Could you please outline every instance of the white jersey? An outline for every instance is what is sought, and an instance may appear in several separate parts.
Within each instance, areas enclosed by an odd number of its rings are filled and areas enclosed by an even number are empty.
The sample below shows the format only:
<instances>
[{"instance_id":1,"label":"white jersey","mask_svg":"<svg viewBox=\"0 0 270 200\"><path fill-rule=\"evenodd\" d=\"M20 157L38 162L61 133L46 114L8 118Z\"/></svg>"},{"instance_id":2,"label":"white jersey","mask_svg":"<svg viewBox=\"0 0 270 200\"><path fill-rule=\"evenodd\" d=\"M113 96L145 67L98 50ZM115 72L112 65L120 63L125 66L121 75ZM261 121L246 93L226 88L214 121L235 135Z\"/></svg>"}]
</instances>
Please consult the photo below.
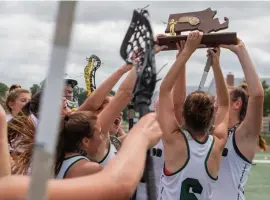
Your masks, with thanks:
<instances>
[{"instance_id":1,"label":"white jersey","mask_svg":"<svg viewBox=\"0 0 270 200\"><path fill-rule=\"evenodd\" d=\"M160 177L163 169L164 161L164 149L162 140L160 140L151 150L151 155L153 159L154 170L155 172L156 190L158 192L159 185L160 181ZM142 182L140 182L137 188L136 196L136 200L147 200L147 194L146 183Z\"/></svg>"},{"instance_id":2,"label":"white jersey","mask_svg":"<svg viewBox=\"0 0 270 200\"><path fill-rule=\"evenodd\" d=\"M80 155L76 155L69 157L64 159L64 160L60 169L57 175L56 174L56 179L64 179L69 169L76 163L81 160L86 160L90 161L87 157Z\"/></svg>"},{"instance_id":3,"label":"white jersey","mask_svg":"<svg viewBox=\"0 0 270 200\"><path fill-rule=\"evenodd\" d=\"M110 160L114 157L116 156L117 150L113 144L112 144L110 140L110 143L108 151L104 158L99 162L98 163L103 167L105 167Z\"/></svg>"},{"instance_id":4,"label":"white jersey","mask_svg":"<svg viewBox=\"0 0 270 200\"><path fill-rule=\"evenodd\" d=\"M214 138L210 134L205 142L200 142L196 140L186 131L182 130L187 144L188 156L187 160L183 167L176 172L170 175L167 175L164 173L165 169L163 170L160 181L160 185L159 189L158 200L210 200L212 197L212 190L213 186L216 182L216 179L210 176L206 164L214 143Z\"/></svg>"},{"instance_id":5,"label":"white jersey","mask_svg":"<svg viewBox=\"0 0 270 200\"><path fill-rule=\"evenodd\" d=\"M235 136L236 128L239 126L237 125L230 129L228 133L229 134L227 142L222 155L222 159L219 172L219 179L216 184L214 189L213 200L245 200L244 193L244 187L247 182L250 170L252 165L240 152L236 144L235 140Z\"/></svg>"}]
</instances>

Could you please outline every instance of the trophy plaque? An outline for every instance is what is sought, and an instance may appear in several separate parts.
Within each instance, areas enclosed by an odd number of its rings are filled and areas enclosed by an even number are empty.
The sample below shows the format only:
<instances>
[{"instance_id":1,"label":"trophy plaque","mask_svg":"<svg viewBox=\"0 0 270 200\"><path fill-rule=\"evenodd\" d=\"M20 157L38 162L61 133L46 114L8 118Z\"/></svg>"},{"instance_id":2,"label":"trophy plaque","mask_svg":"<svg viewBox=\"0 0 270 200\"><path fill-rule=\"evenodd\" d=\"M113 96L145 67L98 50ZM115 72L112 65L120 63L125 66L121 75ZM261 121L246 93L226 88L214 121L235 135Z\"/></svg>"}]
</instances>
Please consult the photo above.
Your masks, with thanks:
<instances>
[{"instance_id":1,"label":"trophy plaque","mask_svg":"<svg viewBox=\"0 0 270 200\"><path fill-rule=\"evenodd\" d=\"M214 18L217 12L212 10L211 8L206 8L208 9L202 11L185 13L171 14L168 21L167 26L165 33L170 33L170 36L159 37L158 40L159 45L165 45L169 47L163 51L170 50L177 50L176 43L182 40L186 40L188 35L181 35L182 32L187 31L191 31L198 30L204 33L201 43L200 48L204 48L215 47L219 46L221 44L237 44L237 33L233 32L211 33L212 31L216 32L227 29L229 25L229 19L226 17L224 17L225 23L220 23L218 18Z\"/></svg>"}]
</instances>

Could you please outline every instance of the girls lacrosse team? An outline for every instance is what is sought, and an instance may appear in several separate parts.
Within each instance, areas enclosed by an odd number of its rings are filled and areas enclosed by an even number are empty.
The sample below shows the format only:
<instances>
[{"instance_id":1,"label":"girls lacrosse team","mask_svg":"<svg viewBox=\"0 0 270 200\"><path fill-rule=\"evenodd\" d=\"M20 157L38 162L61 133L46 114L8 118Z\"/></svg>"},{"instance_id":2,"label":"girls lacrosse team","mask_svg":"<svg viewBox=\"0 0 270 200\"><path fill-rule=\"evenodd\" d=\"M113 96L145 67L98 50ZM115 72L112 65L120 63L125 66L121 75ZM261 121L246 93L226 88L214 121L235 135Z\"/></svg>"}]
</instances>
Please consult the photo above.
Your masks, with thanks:
<instances>
[{"instance_id":1,"label":"girls lacrosse team","mask_svg":"<svg viewBox=\"0 0 270 200\"><path fill-rule=\"evenodd\" d=\"M142 179L146 157L146 151L150 148L154 163L156 182L152 187L157 187L157 200L244 200L244 187L247 182L252 163L258 144L262 149L266 148L264 141L260 136L260 131L262 122L264 93L261 83L244 43L239 38L236 45L221 45L217 48L208 50L207 56L212 56L212 65L216 86L216 96L214 97L203 91L194 91L186 97L186 74L187 62L200 45L203 34L197 31L192 31L188 36L186 41L177 42L178 51L175 61L162 82L159 91L159 96L155 103L155 112L148 114L141 118L127 134L121 129L122 111L131 100L137 76L135 67L125 64L116 71L97 88L75 112L68 108L66 97L63 95L62 115L56 152L56 160L53 170L55 178L49 181L48 190L50 200L62 199L69 200L104 199L132 199L143 200L147 199L146 184ZM39 120L39 105L42 92L38 93L31 98L29 91L18 86L14 85L7 94L6 105L6 110L0 105L0 199L9 200L26 199L31 174L33 149L36 128ZM236 87L227 87L219 60L221 48L230 50L238 57L245 76L246 83ZM125 73L128 73L114 96L109 96L110 91ZM159 46L157 37L156 54L167 46Z\"/></svg>"}]
</instances>

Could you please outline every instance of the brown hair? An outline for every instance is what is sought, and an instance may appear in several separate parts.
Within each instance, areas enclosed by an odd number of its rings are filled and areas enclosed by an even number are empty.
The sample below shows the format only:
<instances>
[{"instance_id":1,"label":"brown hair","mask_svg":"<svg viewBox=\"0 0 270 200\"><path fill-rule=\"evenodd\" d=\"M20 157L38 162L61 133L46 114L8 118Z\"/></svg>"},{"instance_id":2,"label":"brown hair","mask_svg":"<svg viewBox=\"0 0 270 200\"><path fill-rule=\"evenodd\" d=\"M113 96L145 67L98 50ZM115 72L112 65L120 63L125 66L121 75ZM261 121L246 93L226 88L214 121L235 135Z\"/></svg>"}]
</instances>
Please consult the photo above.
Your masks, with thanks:
<instances>
[{"instance_id":1,"label":"brown hair","mask_svg":"<svg viewBox=\"0 0 270 200\"><path fill-rule=\"evenodd\" d=\"M10 146L11 147L13 148L12 152L13 156L14 164L12 167L12 173L15 174L21 174L26 175L28 171L28 169L30 165L30 161L32 156L32 152L34 144L34 140L35 126L31 118L32 117L27 116L22 113L20 113L20 115L15 116L12 120L8 122L8 138ZM16 156L17 153L20 156Z\"/></svg>"},{"instance_id":2,"label":"brown hair","mask_svg":"<svg viewBox=\"0 0 270 200\"><path fill-rule=\"evenodd\" d=\"M234 102L238 100L240 98L242 102L242 108L241 106L239 117L240 121L243 121L246 115L247 108L248 104L248 97L249 99L248 91L248 87L246 83L242 83L237 87L230 87L230 96L232 101Z\"/></svg>"},{"instance_id":3,"label":"brown hair","mask_svg":"<svg viewBox=\"0 0 270 200\"><path fill-rule=\"evenodd\" d=\"M214 104L213 97L208 94L208 93L201 91L195 91L188 95L184 104L183 109L183 116L185 120L185 124L190 131L200 132L204 132L207 131L210 125L211 121L213 117L214 109Z\"/></svg>"},{"instance_id":4,"label":"brown hair","mask_svg":"<svg viewBox=\"0 0 270 200\"><path fill-rule=\"evenodd\" d=\"M18 88L21 88L21 85L17 84L12 84L14 85L11 85L8 92L10 93L12 91Z\"/></svg>"},{"instance_id":5,"label":"brown hair","mask_svg":"<svg viewBox=\"0 0 270 200\"><path fill-rule=\"evenodd\" d=\"M8 122L8 139L10 146L13 146L14 141L21 135L29 135L29 132L34 132L35 128L32 124L33 123L32 120L28 120L31 118L29 118L31 114L34 114L37 119L38 117L39 103L41 95L40 91L39 93L35 94L32 98L22 109L17 115Z\"/></svg>"},{"instance_id":6,"label":"brown hair","mask_svg":"<svg viewBox=\"0 0 270 200\"><path fill-rule=\"evenodd\" d=\"M54 170L56 176L58 174L63 162L65 157L65 153L73 153L77 152L82 154L86 153L82 151L81 146L82 139L86 137L88 138L92 138L94 134L96 119L97 121L97 117L94 113L87 111L77 111L79 112L72 113L62 117L58 144L57 145L56 162Z\"/></svg>"},{"instance_id":7,"label":"brown hair","mask_svg":"<svg viewBox=\"0 0 270 200\"><path fill-rule=\"evenodd\" d=\"M249 95L248 90L248 86L246 83L242 83L237 87L230 87L231 91L230 90L231 100L234 102L238 100L240 98L242 102L242 106L240 110L240 113L239 118L241 122L243 121L246 115L248 104ZM266 151L267 147L266 142L260 134L259 136L259 141L258 143L261 150Z\"/></svg>"},{"instance_id":8,"label":"brown hair","mask_svg":"<svg viewBox=\"0 0 270 200\"><path fill-rule=\"evenodd\" d=\"M12 110L8 104L11 102L13 102L17 99L19 95L23 93L27 93L30 94L30 91L26 89L21 88L17 88L12 90L8 93L6 100L6 107L11 114Z\"/></svg>"},{"instance_id":9,"label":"brown hair","mask_svg":"<svg viewBox=\"0 0 270 200\"><path fill-rule=\"evenodd\" d=\"M267 150L267 146L266 142L260 134L259 136L259 146L261 150L266 151Z\"/></svg>"},{"instance_id":10,"label":"brown hair","mask_svg":"<svg viewBox=\"0 0 270 200\"><path fill-rule=\"evenodd\" d=\"M14 165L12 169L13 174L22 174L26 175L30 164L30 160L32 156L32 152L34 143L34 135L36 128L34 123L30 115L33 114L38 118L39 102L40 102L41 92L37 92L32 98L22 109L17 115L8 122L8 141L10 146L13 150L14 154L18 153L20 155L14 157ZM19 150L23 149L23 151Z\"/></svg>"}]
</instances>

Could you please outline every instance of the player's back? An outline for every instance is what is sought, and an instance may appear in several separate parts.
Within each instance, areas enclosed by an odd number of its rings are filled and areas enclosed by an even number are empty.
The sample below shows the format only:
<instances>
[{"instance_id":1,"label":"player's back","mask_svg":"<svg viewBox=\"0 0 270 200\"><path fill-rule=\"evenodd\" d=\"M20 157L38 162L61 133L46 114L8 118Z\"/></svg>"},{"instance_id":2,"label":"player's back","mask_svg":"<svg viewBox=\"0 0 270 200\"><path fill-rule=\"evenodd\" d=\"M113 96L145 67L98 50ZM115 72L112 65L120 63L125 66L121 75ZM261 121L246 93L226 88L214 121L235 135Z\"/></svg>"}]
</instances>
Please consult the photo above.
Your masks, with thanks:
<instances>
[{"instance_id":1,"label":"player's back","mask_svg":"<svg viewBox=\"0 0 270 200\"><path fill-rule=\"evenodd\" d=\"M158 200L204 200L208 200L212 198L212 188L216 181L216 179L212 177L208 171L207 166L207 161L209 157L211 151L214 144L214 138L210 134L205 142L200 142L195 140L187 131L183 131L185 137L188 144L187 146L188 150L188 157L183 167L174 173L168 174L165 165L160 180L159 195Z\"/></svg>"},{"instance_id":2,"label":"player's back","mask_svg":"<svg viewBox=\"0 0 270 200\"><path fill-rule=\"evenodd\" d=\"M230 129L229 130L229 134L227 142L223 152L219 172L219 178L215 186L213 191L214 191L212 200L228 200L226 199L235 200L245 200L244 193L244 187L248 179L249 173L252 165L242 154L239 150L236 144L235 138L236 130L239 124Z\"/></svg>"}]
</instances>

